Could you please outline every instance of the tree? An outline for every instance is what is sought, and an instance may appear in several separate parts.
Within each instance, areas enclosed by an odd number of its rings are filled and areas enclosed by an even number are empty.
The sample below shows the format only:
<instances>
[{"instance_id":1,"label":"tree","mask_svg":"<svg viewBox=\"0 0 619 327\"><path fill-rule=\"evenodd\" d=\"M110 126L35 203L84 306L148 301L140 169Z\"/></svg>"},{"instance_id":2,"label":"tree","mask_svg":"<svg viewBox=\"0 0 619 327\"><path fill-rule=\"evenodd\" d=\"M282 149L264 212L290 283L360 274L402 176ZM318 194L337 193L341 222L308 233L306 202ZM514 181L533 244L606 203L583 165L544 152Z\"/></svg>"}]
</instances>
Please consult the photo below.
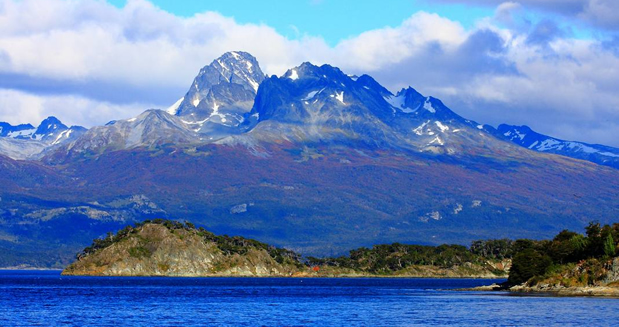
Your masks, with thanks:
<instances>
[{"instance_id":1,"label":"tree","mask_svg":"<svg viewBox=\"0 0 619 327\"><path fill-rule=\"evenodd\" d=\"M614 256L616 252L616 248L615 243L613 239L612 234L608 234L608 235L605 240L604 245L604 254L610 257L612 257Z\"/></svg>"},{"instance_id":2,"label":"tree","mask_svg":"<svg viewBox=\"0 0 619 327\"><path fill-rule=\"evenodd\" d=\"M518 253L514 256L508 278L508 283L512 285L517 285L525 282L535 276L542 275L546 272L547 268L552 264L552 259L547 255L543 254L532 248L528 248Z\"/></svg>"},{"instance_id":3,"label":"tree","mask_svg":"<svg viewBox=\"0 0 619 327\"><path fill-rule=\"evenodd\" d=\"M586 242L584 236L580 234L564 230L555 237L547 250L548 254L552 257L553 261L563 264L564 263L577 261L583 258L583 251L586 246Z\"/></svg>"},{"instance_id":4,"label":"tree","mask_svg":"<svg viewBox=\"0 0 619 327\"><path fill-rule=\"evenodd\" d=\"M596 257L600 256L604 254L604 250L603 245L604 240L602 237L602 229L599 222L595 221L589 223L589 225L585 228L587 236L588 244L587 255L590 257Z\"/></svg>"}]
</instances>

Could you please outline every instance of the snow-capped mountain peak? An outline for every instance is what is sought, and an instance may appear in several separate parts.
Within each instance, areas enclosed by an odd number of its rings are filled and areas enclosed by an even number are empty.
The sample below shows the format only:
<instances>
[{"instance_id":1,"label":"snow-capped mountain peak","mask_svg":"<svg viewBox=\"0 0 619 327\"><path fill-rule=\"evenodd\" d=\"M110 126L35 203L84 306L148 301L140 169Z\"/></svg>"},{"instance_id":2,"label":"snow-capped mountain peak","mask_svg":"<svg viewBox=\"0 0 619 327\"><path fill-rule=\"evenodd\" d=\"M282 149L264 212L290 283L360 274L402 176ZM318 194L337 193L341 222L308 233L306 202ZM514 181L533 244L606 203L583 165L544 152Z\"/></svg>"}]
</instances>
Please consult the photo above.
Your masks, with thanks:
<instances>
[{"instance_id":1,"label":"snow-capped mountain peak","mask_svg":"<svg viewBox=\"0 0 619 327\"><path fill-rule=\"evenodd\" d=\"M80 133L86 129L80 126L73 126L69 128L53 115L44 119L36 128L30 124L23 124L15 126L4 122L0 122L0 137L25 140L35 140L53 144L58 144L64 139L69 137L73 133Z\"/></svg>"},{"instance_id":2,"label":"snow-capped mountain peak","mask_svg":"<svg viewBox=\"0 0 619 327\"><path fill-rule=\"evenodd\" d=\"M36 128L30 124L24 124L13 126L11 124L0 122L0 153L16 159L31 159L36 158L49 149L76 139L85 133L86 129L80 126L74 126L68 127L55 117L51 116L41 122Z\"/></svg>"},{"instance_id":3,"label":"snow-capped mountain peak","mask_svg":"<svg viewBox=\"0 0 619 327\"><path fill-rule=\"evenodd\" d=\"M587 160L601 164L619 168L619 149L607 146L573 141L567 141L541 134L534 131L526 125L520 126L501 124L497 129L497 133L510 141L526 148L540 152L544 152L558 154L575 158Z\"/></svg>"},{"instance_id":4,"label":"snow-capped mountain peak","mask_svg":"<svg viewBox=\"0 0 619 327\"><path fill-rule=\"evenodd\" d=\"M58 134L59 134L68 129L68 127L55 117L51 116L41 122L37 129L33 135L33 138L39 140L57 138Z\"/></svg>"},{"instance_id":5,"label":"snow-capped mountain peak","mask_svg":"<svg viewBox=\"0 0 619 327\"><path fill-rule=\"evenodd\" d=\"M5 137L17 139L30 139L32 135L36 130L36 128L30 124L22 124L14 126L8 123L4 122L0 122L0 137Z\"/></svg>"},{"instance_id":6,"label":"snow-capped mountain peak","mask_svg":"<svg viewBox=\"0 0 619 327\"><path fill-rule=\"evenodd\" d=\"M240 51L227 52L210 64L202 68L183 98L166 110L168 113L179 116L195 131L202 133L207 133L219 135L227 135L236 133L236 129L244 120L244 115L251 110L257 90L265 77L256 59L248 53Z\"/></svg>"}]
</instances>

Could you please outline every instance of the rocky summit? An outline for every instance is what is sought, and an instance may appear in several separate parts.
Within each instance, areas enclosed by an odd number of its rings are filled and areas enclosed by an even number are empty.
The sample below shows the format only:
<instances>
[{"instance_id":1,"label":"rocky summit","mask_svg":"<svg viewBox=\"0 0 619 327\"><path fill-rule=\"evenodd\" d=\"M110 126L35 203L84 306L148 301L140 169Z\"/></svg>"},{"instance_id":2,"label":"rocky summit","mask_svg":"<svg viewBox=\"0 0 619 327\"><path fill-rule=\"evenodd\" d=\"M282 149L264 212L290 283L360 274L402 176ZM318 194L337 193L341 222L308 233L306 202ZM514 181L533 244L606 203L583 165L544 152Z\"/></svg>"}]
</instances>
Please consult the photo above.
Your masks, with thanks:
<instances>
[{"instance_id":1,"label":"rocky summit","mask_svg":"<svg viewBox=\"0 0 619 327\"><path fill-rule=\"evenodd\" d=\"M252 107L259 86L265 78L255 57L248 53L240 52L228 52L208 65L201 69L185 96L174 105L168 109L169 113L183 118L184 122L190 125L191 129L197 132L207 134L211 137L217 137L237 132L236 128L246 120L244 116Z\"/></svg>"},{"instance_id":2,"label":"rocky summit","mask_svg":"<svg viewBox=\"0 0 619 327\"><path fill-rule=\"evenodd\" d=\"M185 96L168 110L150 109L135 117L112 122L77 133L54 144L63 126L51 122L40 127L0 125L12 130L0 139L0 250L0 265L24 264L60 267L70 261L73 254L101 234L144 219L182 217L217 233L241 235L297 251L304 255L337 255L356 247L395 242L426 244L456 243L465 244L479 238L544 238L566 228L579 230L593 218L607 224L619 214L619 169L523 146L505 130L499 131L463 117L440 100L409 87L396 92L389 91L368 75L351 76L334 66L303 63L279 76L265 76L254 56L238 51L225 54L200 70ZM32 135L41 127L51 134L40 139L8 137Z\"/></svg>"},{"instance_id":3,"label":"rocky summit","mask_svg":"<svg viewBox=\"0 0 619 327\"><path fill-rule=\"evenodd\" d=\"M268 246L262 243L241 238L218 237L211 233L180 224L167 221L163 223L148 223L134 227L127 227L118 233L103 240L96 240L94 244L80 253L76 262L70 265L63 271L63 275L128 276L182 276L187 277L206 276L289 276L299 270L300 263L293 252Z\"/></svg>"}]
</instances>

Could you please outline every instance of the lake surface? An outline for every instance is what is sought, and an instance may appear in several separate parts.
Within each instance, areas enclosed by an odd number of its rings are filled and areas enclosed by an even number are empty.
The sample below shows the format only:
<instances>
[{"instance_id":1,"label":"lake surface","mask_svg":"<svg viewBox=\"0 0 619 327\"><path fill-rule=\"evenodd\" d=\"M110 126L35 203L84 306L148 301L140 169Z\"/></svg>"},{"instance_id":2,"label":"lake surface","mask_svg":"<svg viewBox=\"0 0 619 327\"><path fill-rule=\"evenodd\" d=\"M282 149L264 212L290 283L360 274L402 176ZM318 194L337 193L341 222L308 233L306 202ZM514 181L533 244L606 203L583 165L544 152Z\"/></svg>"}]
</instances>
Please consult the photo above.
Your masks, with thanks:
<instances>
[{"instance_id":1,"label":"lake surface","mask_svg":"<svg viewBox=\"0 0 619 327\"><path fill-rule=\"evenodd\" d=\"M487 292L459 292L450 289L483 285L494 281L466 279L365 279L218 278L64 277L57 271L0 271L0 326L52 326L63 325L86 326L184 326L224 325L245 326L376 326L453 325L472 326L487 325L514 326L533 325L596 326L615 325L619 319L619 299L575 298L544 296L524 296Z\"/></svg>"}]
</instances>

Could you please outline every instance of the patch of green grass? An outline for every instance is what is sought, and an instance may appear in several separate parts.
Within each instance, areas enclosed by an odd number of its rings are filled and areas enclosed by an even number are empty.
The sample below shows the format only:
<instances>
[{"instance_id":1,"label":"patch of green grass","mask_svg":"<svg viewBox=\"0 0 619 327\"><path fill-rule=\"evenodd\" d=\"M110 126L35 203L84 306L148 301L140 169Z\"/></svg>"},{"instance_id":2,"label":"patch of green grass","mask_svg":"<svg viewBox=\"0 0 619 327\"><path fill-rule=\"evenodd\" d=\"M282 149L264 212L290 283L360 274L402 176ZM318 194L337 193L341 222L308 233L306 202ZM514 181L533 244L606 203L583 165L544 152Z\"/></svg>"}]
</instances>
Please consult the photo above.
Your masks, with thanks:
<instances>
[{"instance_id":1,"label":"patch of green grass","mask_svg":"<svg viewBox=\"0 0 619 327\"><path fill-rule=\"evenodd\" d=\"M129 253L131 257L139 258L146 257L150 256L151 255L150 251L146 248L142 246L137 246L129 249Z\"/></svg>"}]
</instances>

